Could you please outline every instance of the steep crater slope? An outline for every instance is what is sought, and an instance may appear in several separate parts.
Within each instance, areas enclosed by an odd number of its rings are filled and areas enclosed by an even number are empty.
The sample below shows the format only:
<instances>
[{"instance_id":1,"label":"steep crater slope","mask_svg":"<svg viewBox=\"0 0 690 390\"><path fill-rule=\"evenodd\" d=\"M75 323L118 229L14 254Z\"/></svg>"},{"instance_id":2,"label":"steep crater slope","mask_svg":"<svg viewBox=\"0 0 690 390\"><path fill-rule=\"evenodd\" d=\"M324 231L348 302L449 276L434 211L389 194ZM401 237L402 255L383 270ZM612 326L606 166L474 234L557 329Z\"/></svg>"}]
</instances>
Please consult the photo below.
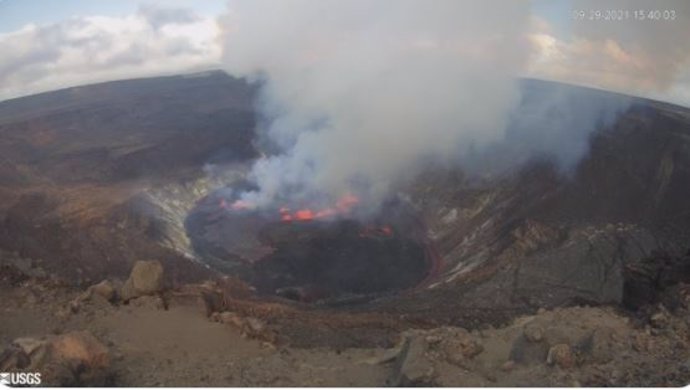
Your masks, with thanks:
<instances>
[{"instance_id":1,"label":"steep crater slope","mask_svg":"<svg viewBox=\"0 0 690 390\"><path fill-rule=\"evenodd\" d=\"M182 223L189 209L224 177L209 177L203 169L207 164L230 165L229 176L256 154L252 145L254 122L252 103L255 88L222 72L209 72L200 74L113 82L67 89L0 103L0 235L0 248L42 263L45 268L77 283L97 280L108 275L125 276L134 260L145 258L159 258L169 262L173 278L187 279L207 276L208 270L194 261Z\"/></svg>"},{"instance_id":2,"label":"steep crater slope","mask_svg":"<svg viewBox=\"0 0 690 390\"><path fill-rule=\"evenodd\" d=\"M631 286L642 278L646 280L640 288L661 289L690 277L687 267L668 259L681 258L690 248L690 153L690 109L641 99L632 99L628 108L609 125L602 124L589 139L589 153L571 170L560 170L548 156L529 161L514 172L477 179L458 171L438 170L427 172L409 186L408 190L428 224L431 236L445 259L441 275L431 290L406 298L409 307L427 314L445 311L444 320L463 322L471 320L463 312L467 308L483 307L490 311L534 310L538 308L577 304L619 304L630 301ZM526 83L526 99L532 92L542 95L566 88L574 96L590 99L609 99L617 96L604 92L535 81ZM384 302L382 306L394 311L401 302ZM636 304L653 299L654 293L650 292ZM431 300L438 304L431 307L427 303Z\"/></svg>"}]
</instances>

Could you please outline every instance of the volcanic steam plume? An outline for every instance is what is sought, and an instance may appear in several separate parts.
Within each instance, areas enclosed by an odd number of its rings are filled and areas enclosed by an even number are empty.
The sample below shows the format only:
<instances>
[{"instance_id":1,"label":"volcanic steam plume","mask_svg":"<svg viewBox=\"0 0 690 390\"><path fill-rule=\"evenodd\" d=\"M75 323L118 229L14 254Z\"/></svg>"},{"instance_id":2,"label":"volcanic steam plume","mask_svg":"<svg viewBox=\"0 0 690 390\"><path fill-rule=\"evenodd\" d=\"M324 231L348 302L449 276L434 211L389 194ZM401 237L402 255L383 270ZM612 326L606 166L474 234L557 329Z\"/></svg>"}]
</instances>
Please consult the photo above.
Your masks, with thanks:
<instances>
[{"instance_id":1,"label":"volcanic steam plume","mask_svg":"<svg viewBox=\"0 0 690 390\"><path fill-rule=\"evenodd\" d=\"M457 160L466 152L502 138L509 112L520 99L515 77L527 60L527 43L522 32L528 20L529 4L519 2L495 2L421 1L306 1L308 0L230 2L230 12L223 18L224 62L229 73L250 78L263 83L259 107L261 118L261 146L270 154L256 163L250 176L259 189L241 194L241 201L256 208L272 204L324 201L323 207L328 207L347 194L356 194L366 207L376 207L396 180L414 173L424 162Z\"/></svg>"}]
</instances>

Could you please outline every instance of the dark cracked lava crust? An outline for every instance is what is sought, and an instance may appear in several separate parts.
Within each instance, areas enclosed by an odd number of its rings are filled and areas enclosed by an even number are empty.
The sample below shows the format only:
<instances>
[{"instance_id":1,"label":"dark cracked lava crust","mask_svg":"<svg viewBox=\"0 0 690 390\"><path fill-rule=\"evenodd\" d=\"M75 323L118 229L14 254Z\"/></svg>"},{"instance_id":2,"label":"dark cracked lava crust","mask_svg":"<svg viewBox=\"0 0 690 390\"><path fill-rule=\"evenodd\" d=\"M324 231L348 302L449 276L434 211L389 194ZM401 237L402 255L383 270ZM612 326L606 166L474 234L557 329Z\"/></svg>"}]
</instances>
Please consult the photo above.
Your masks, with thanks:
<instances>
[{"instance_id":1,"label":"dark cracked lava crust","mask_svg":"<svg viewBox=\"0 0 690 390\"><path fill-rule=\"evenodd\" d=\"M432 244L425 237L424 227L405 204L399 201L388 202L379 214L363 222L344 216L321 219L286 219L278 210L258 212L232 209L226 205L234 203L218 195L212 194L199 202L186 221L187 230L195 249L208 263L243 276L262 294L273 294L303 302L337 303L347 299L372 299L378 294L415 288L430 277L437 267Z\"/></svg>"}]
</instances>

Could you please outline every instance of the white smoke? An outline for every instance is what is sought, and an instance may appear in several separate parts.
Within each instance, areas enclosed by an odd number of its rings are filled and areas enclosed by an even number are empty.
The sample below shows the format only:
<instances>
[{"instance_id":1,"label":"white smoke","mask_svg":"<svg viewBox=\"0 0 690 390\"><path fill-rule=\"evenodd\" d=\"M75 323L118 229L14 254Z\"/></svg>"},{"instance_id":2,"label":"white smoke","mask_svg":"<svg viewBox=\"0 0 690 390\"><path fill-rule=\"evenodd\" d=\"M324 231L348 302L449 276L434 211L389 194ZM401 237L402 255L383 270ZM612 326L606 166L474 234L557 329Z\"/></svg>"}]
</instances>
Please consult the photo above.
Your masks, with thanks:
<instances>
[{"instance_id":1,"label":"white smoke","mask_svg":"<svg viewBox=\"0 0 690 390\"><path fill-rule=\"evenodd\" d=\"M524 32L529 20L529 2L434 0L347 0L286 0L280 1L250 0L230 2L228 14L222 18L223 60L229 73L261 80L264 84L259 109L265 120L264 135L279 152L257 162L251 174L259 189L244 195L245 200L260 206L282 199L302 201L318 195L335 198L352 191L375 206L396 179L414 174L422 161L458 159L469 150L497 141L503 137L509 113L520 100L516 78L523 70L529 54Z\"/></svg>"}]
</instances>

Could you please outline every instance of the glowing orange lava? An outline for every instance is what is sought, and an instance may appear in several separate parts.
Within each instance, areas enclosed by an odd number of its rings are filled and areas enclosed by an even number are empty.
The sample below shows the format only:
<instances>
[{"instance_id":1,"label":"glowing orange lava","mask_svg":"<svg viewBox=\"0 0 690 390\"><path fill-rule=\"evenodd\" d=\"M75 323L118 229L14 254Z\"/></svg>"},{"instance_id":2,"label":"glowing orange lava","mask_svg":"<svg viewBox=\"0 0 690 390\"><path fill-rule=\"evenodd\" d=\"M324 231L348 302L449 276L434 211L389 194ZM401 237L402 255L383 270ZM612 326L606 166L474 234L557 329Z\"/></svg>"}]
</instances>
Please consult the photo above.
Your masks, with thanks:
<instances>
[{"instance_id":1,"label":"glowing orange lava","mask_svg":"<svg viewBox=\"0 0 690 390\"><path fill-rule=\"evenodd\" d=\"M337 200L335 206L317 210L305 208L292 212L290 208L286 206L280 207L278 210L281 221L289 222L292 221L310 221L316 219L323 219L341 215L345 215L349 213L353 207L359 203L359 199L355 196L351 194L346 194ZM226 199L221 199L219 205L221 209L238 211L243 210L250 210L255 209L255 205L250 202L242 200L237 200L228 206Z\"/></svg>"},{"instance_id":2,"label":"glowing orange lava","mask_svg":"<svg viewBox=\"0 0 690 390\"><path fill-rule=\"evenodd\" d=\"M308 221L316 219L322 219L349 213L354 206L360 201L355 195L347 194L337 201L335 206L318 210L315 211L307 208L298 210L292 213L290 209L284 206L279 209L281 216L281 220L286 222L293 221Z\"/></svg>"}]
</instances>

